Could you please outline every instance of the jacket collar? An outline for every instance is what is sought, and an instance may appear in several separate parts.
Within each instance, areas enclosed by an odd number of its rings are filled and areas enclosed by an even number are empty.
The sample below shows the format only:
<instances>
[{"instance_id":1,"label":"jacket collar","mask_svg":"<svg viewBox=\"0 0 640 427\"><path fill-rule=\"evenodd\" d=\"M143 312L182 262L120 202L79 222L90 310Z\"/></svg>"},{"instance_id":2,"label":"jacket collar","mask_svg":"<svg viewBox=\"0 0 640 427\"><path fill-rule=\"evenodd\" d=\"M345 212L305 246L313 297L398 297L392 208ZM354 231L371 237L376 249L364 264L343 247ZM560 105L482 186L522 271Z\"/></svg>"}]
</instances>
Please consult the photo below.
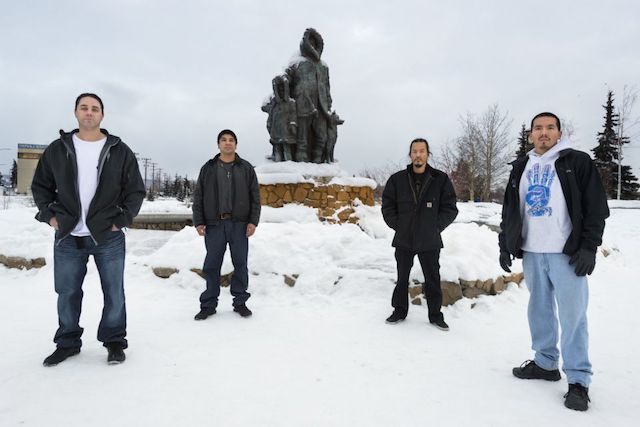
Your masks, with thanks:
<instances>
[{"instance_id":1,"label":"jacket collar","mask_svg":"<svg viewBox=\"0 0 640 427\"><path fill-rule=\"evenodd\" d=\"M75 129L69 132L65 132L64 130L59 129L60 139L66 147L68 151L75 154L75 149L73 145L73 140L72 138L73 134L78 133L80 129ZM117 144L121 141L119 137L112 135L105 129L101 128L100 130L107 138L105 145L105 147L110 147Z\"/></svg>"},{"instance_id":2,"label":"jacket collar","mask_svg":"<svg viewBox=\"0 0 640 427\"><path fill-rule=\"evenodd\" d=\"M239 153L235 153L235 159L233 162L234 165L238 165L242 162L242 158L237 154ZM215 163L219 160L220 156L220 152L213 157L213 158L208 161L214 163Z\"/></svg>"}]
</instances>

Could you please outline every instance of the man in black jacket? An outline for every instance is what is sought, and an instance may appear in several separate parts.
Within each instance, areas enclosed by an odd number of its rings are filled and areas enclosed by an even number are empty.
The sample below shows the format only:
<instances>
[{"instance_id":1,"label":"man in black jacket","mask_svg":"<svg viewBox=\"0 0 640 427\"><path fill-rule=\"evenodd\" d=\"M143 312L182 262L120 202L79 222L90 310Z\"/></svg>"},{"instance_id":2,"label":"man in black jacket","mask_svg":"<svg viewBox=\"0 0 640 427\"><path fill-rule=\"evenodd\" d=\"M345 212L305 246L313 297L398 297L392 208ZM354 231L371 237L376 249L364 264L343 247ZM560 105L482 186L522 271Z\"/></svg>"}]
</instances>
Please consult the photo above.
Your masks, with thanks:
<instances>
[{"instance_id":1,"label":"man in black jacket","mask_svg":"<svg viewBox=\"0 0 640 427\"><path fill-rule=\"evenodd\" d=\"M569 384L569 390L565 397L565 407L576 410L587 411L589 399L588 392L592 371L588 355L587 307L588 303L588 285L586 276L594 271L597 247L601 244L606 219L609 215L606 194L595 165L587 154L570 148L568 140L562 138L560 119L554 114L545 111L532 119L530 139L535 147L527 155L515 160L505 192L499 241L501 267L509 273L512 256L523 259L524 276L530 293L528 318L535 357L512 370L514 376L521 379L560 380L558 341L558 324L562 333L560 337L564 371Z\"/></svg>"},{"instance_id":2,"label":"man in black jacket","mask_svg":"<svg viewBox=\"0 0 640 427\"><path fill-rule=\"evenodd\" d=\"M386 321L392 325L406 319L409 305L408 290L409 277L415 255L417 254L425 277L424 294L427 300L429 322L444 331L449 329L441 312L442 294L440 285L439 262L440 250L443 246L441 232L452 223L457 215L456 196L452 183L445 173L431 167L427 163L430 152L428 143L425 139L419 138L412 141L410 145L411 164L407 168L392 175L386 183L382 199L382 214L387 225L395 230L393 242L397 264L397 281L392 298L393 313Z\"/></svg>"},{"instance_id":3,"label":"man in black jacket","mask_svg":"<svg viewBox=\"0 0 640 427\"><path fill-rule=\"evenodd\" d=\"M195 320L203 320L216 313L216 309L220 292L220 278L221 268L227 245L229 243L234 270L230 284L234 310L243 317L248 317L253 314L245 304L249 297L247 260L248 254L248 238L253 235L258 224L261 210L259 186L253 166L248 162L242 159L236 154L237 138L233 131L226 129L218 134L218 146L220 153L205 163L200 171L193 199L193 223L199 235L204 236L207 253L204 263L203 270L206 281L206 289L200 296L200 310L195 316Z\"/></svg>"},{"instance_id":4,"label":"man in black jacket","mask_svg":"<svg viewBox=\"0 0 640 427\"><path fill-rule=\"evenodd\" d=\"M104 299L102 317L98 330L98 339L108 349L108 363L122 363L125 359L124 349L128 346L126 338L126 314L124 288L125 239L122 229L130 225L140 209L145 191L134 152L117 137L99 127L104 116L102 100L96 94L84 93L76 98L75 113L79 128L69 133L60 131L60 138L49 145L37 165L32 184L32 193L38 209L36 219L55 228L54 263L54 278L58 301L59 327L55 335L56 350L44 360L44 366L53 366L80 352L82 329L79 325L83 292L82 287L89 255L93 255L100 276Z\"/></svg>"}]
</instances>

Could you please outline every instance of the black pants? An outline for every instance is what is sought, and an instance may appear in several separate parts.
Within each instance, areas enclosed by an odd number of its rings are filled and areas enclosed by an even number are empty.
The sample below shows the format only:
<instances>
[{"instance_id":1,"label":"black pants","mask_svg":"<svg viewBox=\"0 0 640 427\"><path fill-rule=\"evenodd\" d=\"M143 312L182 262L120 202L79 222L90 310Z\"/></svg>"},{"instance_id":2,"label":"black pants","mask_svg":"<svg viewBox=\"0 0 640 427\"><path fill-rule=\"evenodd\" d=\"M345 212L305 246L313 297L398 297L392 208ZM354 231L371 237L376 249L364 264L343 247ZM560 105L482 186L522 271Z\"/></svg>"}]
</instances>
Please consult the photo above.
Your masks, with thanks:
<instances>
[{"instance_id":1,"label":"black pants","mask_svg":"<svg viewBox=\"0 0 640 427\"><path fill-rule=\"evenodd\" d=\"M440 249L430 251L417 253L423 272L425 280L423 287L423 292L427 301L429 322L434 322L443 318L441 311L442 299L442 293L440 283L439 263ZM416 253L402 249L396 248L395 255L397 263L397 283L392 296L392 306L406 315L409 307L409 297L408 293L409 277Z\"/></svg>"}]
</instances>

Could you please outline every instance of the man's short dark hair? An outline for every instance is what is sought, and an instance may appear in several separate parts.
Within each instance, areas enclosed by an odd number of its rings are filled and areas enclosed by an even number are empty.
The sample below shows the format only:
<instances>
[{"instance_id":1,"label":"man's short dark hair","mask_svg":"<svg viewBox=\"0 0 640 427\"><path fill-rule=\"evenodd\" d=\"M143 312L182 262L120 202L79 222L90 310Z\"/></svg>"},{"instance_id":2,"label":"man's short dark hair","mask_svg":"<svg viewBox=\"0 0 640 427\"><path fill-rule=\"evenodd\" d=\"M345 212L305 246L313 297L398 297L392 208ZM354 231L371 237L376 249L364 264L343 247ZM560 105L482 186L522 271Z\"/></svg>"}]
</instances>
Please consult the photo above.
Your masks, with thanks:
<instances>
[{"instance_id":1,"label":"man's short dark hair","mask_svg":"<svg viewBox=\"0 0 640 427\"><path fill-rule=\"evenodd\" d=\"M236 145L238 141L236 135L233 131L228 129L224 129L218 134L217 141L218 145L219 145L221 137L226 134L227 135L231 135L234 139L236 143Z\"/></svg>"},{"instance_id":2,"label":"man's short dark hair","mask_svg":"<svg viewBox=\"0 0 640 427\"><path fill-rule=\"evenodd\" d=\"M104 114L104 108L103 103L100 97L97 95L93 93L82 93L76 98L75 105L75 110L77 110L79 104L81 99L85 97L89 97L94 99L97 100L100 105L102 111Z\"/></svg>"},{"instance_id":3,"label":"man's short dark hair","mask_svg":"<svg viewBox=\"0 0 640 427\"><path fill-rule=\"evenodd\" d=\"M533 131L533 124L536 119L542 117L551 117L555 119L558 130L559 131L561 131L561 125L560 120L557 115L554 114L550 112L542 112L533 117L531 121L531 128Z\"/></svg>"},{"instance_id":4,"label":"man's short dark hair","mask_svg":"<svg viewBox=\"0 0 640 427\"><path fill-rule=\"evenodd\" d=\"M412 140L410 144L409 156L411 153L412 147L414 143L425 143L428 155L429 154L430 154L429 144L427 140L423 138L417 138L413 140Z\"/></svg>"}]
</instances>

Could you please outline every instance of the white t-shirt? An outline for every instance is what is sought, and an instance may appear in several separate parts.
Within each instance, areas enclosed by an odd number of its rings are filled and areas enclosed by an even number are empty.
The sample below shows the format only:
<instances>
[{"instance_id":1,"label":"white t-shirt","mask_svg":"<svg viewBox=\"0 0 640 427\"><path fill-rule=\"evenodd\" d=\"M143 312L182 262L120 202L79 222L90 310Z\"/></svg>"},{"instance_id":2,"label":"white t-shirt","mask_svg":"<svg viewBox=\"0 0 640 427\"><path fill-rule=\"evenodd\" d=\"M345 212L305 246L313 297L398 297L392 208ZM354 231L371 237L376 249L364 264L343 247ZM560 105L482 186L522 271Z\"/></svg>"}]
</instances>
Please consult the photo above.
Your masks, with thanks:
<instances>
[{"instance_id":1,"label":"white t-shirt","mask_svg":"<svg viewBox=\"0 0 640 427\"><path fill-rule=\"evenodd\" d=\"M553 147L541 156L532 150L528 154L529 158L522 176L519 187L521 216L523 220L522 237L523 237L522 250L537 253L561 253L572 229L571 223L565 198L555 168L555 162L558 158L560 151L569 147L569 141L563 138Z\"/></svg>"},{"instance_id":2,"label":"white t-shirt","mask_svg":"<svg viewBox=\"0 0 640 427\"><path fill-rule=\"evenodd\" d=\"M100 154L106 142L106 137L100 140L92 142L79 139L75 133L72 135L76 156L78 172L77 181L81 206L81 218L72 231L70 235L79 236L91 236L90 232L86 224L86 219L89 207L97 189L98 181L98 165Z\"/></svg>"}]
</instances>

